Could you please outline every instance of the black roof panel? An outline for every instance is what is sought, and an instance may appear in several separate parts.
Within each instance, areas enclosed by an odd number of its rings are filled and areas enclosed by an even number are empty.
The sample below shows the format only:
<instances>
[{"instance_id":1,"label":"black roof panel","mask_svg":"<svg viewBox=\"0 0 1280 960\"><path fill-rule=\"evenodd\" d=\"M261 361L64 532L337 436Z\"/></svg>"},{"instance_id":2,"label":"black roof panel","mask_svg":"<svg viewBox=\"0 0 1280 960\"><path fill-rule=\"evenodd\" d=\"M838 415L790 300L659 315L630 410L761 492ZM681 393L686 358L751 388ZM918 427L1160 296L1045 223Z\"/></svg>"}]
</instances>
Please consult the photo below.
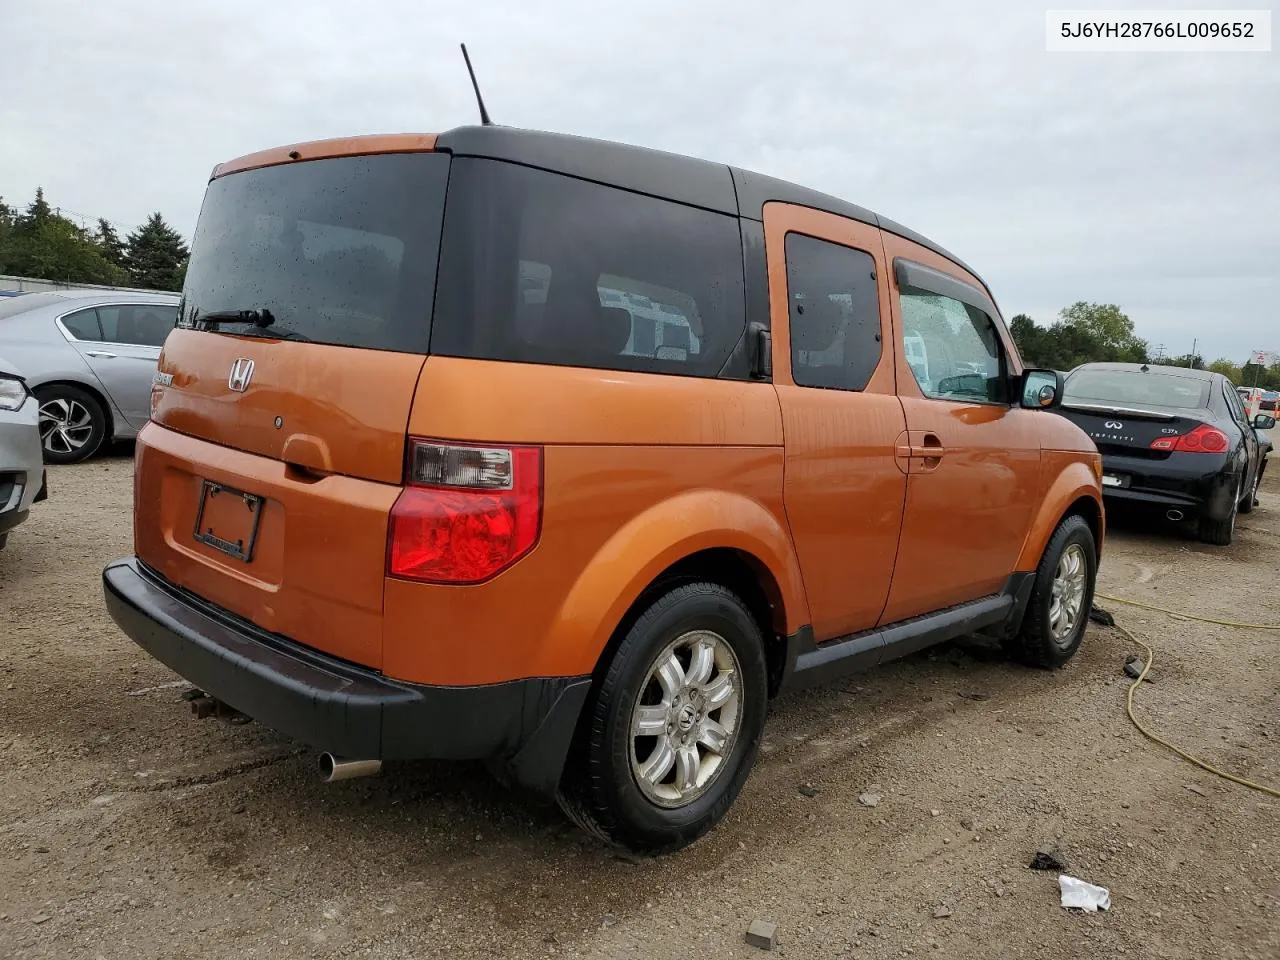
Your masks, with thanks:
<instances>
[{"instance_id":1,"label":"black roof panel","mask_svg":"<svg viewBox=\"0 0 1280 960\"><path fill-rule=\"evenodd\" d=\"M739 210L728 166L671 153L595 139L496 126L466 126L438 135L437 148L458 155L500 159L566 174L736 216Z\"/></svg>"},{"instance_id":2,"label":"black roof panel","mask_svg":"<svg viewBox=\"0 0 1280 960\"><path fill-rule=\"evenodd\" d=\"M437 136L436 148L458 155L500 159L561 173L723 213L761 221L763 205L771 200L809 207L871 224L924 246L971 272L991 295L991 291L975 270L944 248L904 226L857 205L799 185L754 172L673 153L597 139L493 125L458 127Z\"/></svg>"}]
</instances>

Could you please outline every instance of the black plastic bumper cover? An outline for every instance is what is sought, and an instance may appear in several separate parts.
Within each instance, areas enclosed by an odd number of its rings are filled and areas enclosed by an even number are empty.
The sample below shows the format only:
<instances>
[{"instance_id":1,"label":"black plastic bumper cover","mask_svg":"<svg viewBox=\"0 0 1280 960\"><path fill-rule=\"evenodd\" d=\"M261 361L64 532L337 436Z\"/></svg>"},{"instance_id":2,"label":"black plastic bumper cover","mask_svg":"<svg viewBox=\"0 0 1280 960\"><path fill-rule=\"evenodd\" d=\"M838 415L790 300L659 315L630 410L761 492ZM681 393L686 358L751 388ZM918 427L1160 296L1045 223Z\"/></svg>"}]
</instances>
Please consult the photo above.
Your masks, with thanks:
<instances>
[{"instance_id":1,"label":"black plastic bumper cover","mask_svg":"<svg viewBox=\"0 0 1280 960\"><path fill-rule=\"evenodd\" d=\"M109 564L103 571L104 597L113 620L142 648L214 698L295 739L342 757L366 759L490 759L506 767L518 783L546 793L555 790L591 677L530 678L483 686L427 686L391 680L372 670L337 659L266 632L166 582L133 557Z\"/></svg>"}]
</instances>

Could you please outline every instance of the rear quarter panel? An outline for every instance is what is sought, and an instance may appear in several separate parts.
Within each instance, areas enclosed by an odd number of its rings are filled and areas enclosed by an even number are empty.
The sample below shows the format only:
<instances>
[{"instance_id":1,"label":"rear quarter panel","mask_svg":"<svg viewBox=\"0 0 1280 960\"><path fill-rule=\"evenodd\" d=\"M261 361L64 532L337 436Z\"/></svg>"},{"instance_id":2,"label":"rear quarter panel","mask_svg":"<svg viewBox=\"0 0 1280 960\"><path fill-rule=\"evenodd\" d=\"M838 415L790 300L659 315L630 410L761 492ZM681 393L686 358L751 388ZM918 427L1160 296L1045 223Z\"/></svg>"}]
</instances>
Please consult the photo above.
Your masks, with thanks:
<instances>
[{"instance_id":1,"label":"rear quarter panel","mask_svg":"<svg viewBox=\"0 0 1280 960\"><path fill-rule=\"evenodd\" d=\"M808 616L782 507L782 426L772 385L433 357L424 365L408 430L413 436L481 442L541 444L544 448L544 506L540 541L532 553L490 582L472 586L431 585L388 579L385 587L384 670L390 676L424 683L479 684L530 676L582 675L591 672L621 618L656 575L683 557L710 547L733 547L754 556L779 586L786 629L796 629Z\"/></svg>"}]
</instances>

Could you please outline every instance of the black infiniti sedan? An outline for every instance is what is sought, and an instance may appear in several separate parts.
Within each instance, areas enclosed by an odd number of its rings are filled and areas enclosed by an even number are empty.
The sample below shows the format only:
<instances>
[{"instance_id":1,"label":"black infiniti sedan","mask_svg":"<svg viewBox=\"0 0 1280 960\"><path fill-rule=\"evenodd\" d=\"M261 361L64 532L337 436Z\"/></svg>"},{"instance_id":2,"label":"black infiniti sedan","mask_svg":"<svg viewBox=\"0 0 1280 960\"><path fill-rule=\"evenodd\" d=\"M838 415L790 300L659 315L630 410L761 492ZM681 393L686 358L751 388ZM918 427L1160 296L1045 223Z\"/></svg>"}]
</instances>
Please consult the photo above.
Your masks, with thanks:
<instances>
[{"instance_id":1,"label":"black infiniti sedan","mask_svg":"<svg viewBox=\"0 0 1280 960\"><path fill-rule=\"evenodd\" d=\"M1251 423L1234 385L1225 376L1209 371L1158 365L1102 362L1079 365L1066 376L1063 402L1058 412L1079 425L1095 442L1103 458L1103 495L1108 508L1154 506L1171 521L1194 520L1201 540L1222 546L1231 543L1237 514L1253 510L1269 444L1261 442L1256 432L1276 426L1271 414L1258 414Z\"/></svg>"}]
</instances>

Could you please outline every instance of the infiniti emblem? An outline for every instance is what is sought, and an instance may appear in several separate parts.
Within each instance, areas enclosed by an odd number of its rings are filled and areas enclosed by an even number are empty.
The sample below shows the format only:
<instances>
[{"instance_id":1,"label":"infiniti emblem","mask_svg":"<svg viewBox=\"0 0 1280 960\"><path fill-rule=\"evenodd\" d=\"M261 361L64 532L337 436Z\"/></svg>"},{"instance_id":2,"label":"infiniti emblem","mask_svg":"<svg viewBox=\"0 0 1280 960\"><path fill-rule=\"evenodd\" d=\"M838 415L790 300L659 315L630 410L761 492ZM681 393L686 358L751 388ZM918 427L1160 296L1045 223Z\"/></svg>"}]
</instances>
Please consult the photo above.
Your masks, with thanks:
<instances>
[{"instance_id":1,"label":"infiniti emblem","mask_svg":"<svg viewBox=\"0 0 1280 960\"><path fill-rule=\"evenodd\" d=\"M228 388L236 392L244 392L251 381L254 369L254 360L247 358L237 358L233 364L228 379Z\"/></svg>"},{"instance_id":2,"label":"infiniti emblem","mask_svg":"<svg viewBox=\"0 0 1280 960\"><path fill-rule=\"evenodd\" d=\"M1108 421L1103 425L1107 428L1117 430L1123 429L1123 423L1116 421ZM250 373L252 368L252 364L250 364Z\"/></svg>"}]
</instances>

